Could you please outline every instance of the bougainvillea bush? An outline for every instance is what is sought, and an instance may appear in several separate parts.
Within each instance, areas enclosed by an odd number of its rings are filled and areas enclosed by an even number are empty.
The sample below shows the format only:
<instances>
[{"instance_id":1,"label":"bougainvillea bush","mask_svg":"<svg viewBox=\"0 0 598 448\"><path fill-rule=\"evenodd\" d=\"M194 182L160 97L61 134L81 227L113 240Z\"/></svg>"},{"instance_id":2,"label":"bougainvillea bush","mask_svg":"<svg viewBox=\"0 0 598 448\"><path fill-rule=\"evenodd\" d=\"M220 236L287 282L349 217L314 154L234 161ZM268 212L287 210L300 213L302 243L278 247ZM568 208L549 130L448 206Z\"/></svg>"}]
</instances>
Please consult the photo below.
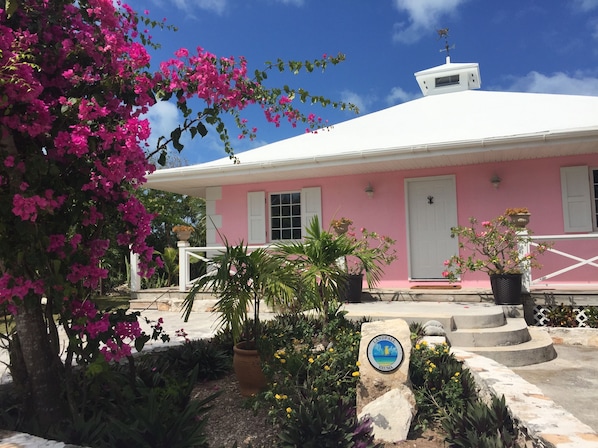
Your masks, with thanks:
<instances>
[{"instance_id":1,"label":"bougainvillea bush","mask_svg":"<svg viewBox=\"0 0 598 448\"><path fill-rule=\"evenodd\" d=\"M318 117L302 115L293 104L294 90L263 87L264 71L248 76L244 58L219 58L201 48L191 51L182 48L152 73L148 49L154 47L147 29L160 25L122 5L115 6L112 0L26 0L5 2L0 10L0 308L14 315L17 331L6 338L11 352L11 374L23 394L26 420L43 429L66 417L74 406L72 394L62 389L73 361L101 370L103 363L129 357L133 346L140 349L149 336L142 333L135 317L98 311L89 299L98 282L110 273L100 265L103 255L114 245L129 248L140 255L140 272L149 276L159 261L146 243L152 217L133 194L155 167L147 161L150 157L163 163L169 148L181 150L181 134L204 135L213 126L229 152L233 151L221 115L231 113L240 127L241 136L254 137L255 131L240 115L244 108L253 104L263 108L267 120L278 126L282 120L317 127ZM158 148L146 147L151 128L144 115L157 100L173 100L185 118L182 124L158 142ZM342 55L306 63L274 63L268 67L281 70L322 69L343 59ZM61 358L56 317L69 337L65 363ZM300 100L327 103L298 90ZM199 100L200 111L194 113L188 101Z\"/></svg>"}]
</instances>

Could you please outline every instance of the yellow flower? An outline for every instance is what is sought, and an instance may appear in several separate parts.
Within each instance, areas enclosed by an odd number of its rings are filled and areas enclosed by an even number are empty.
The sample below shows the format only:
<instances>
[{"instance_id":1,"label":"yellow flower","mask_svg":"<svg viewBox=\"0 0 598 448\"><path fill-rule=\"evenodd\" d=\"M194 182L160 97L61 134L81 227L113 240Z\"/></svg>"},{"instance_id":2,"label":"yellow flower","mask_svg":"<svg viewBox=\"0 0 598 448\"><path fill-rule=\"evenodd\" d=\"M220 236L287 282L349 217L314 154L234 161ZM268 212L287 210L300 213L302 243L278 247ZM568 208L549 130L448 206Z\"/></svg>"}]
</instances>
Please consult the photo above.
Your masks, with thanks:
<instances>
[{"instance_id":1,"label":"yellow flower","mask_svg":"<svg viewBox=\"0 0 598 448\"><path fill-rule=\"evenodd\" d=\"M314 360L311 356L308 360L309 363L313 363L314 361Z\"/></svg>"},{"instance_id":2,"label":"yellow flower","mask_svg":"<svg viewBox=\"0 0 598 448\"><path fill-rule=\"evenodd\" d=\"M420 350L420 344L419 343L415 345L415 349L418 350Z\"/></svg>"},{"instance_id":3,"label":"yellow flower","mask_svg":"<svg viewBox=\"0 0 598 448\"><path fill-rule=\"evenodd\" d=\"M352 374L353 377L359 377L360 375L359 371L354 371Z\"/></svg>"},{"instance_id":4,"label":"yellow flower","mask_svg":"<svg viewBox=\"0 0 598 448\"><path fill-rule=\"evenodd\" d=\"M359 368L360 364L360 361L357 361L356 363L356 367L357 365Z\"/></svg>"},{"instance_id":5,"label":"yellow flower","mask_svg":"<svg viewBox=\"0 0 598 448\"><path fill-rule=\"evenodd\" d=\"M280 361L280 362L284 364L285 362L286 364L286 360L281 358Z\"/></svg>"},{"instance_id":6,"label":"yellow flower","mask_svg":"<svg viewBox=\"0 0 598 448\"><path fill-rule=\"evenodd\" d=\"M286 411L288 414L292 412L292 408L291 407L287 407L286 410Z\"/></svg>"},{"instance_id":7,"label":"yellow flower","mask_svg":"<svg viewBox=\"0 0 598 448\"><path fill-rule=\"evenodd\" d=\"M460 375L460 372L455 372L454 376L456 377Z\"/></svg>"},{"instance_id":8,"label":"yellow flower","mask_svg":"<svg viewBox=\"0 0 598 448\"><path fill-rule=\"evenodd\" d=\"M334 348L330 348L329 351L330 353L334 352Z\"/></svg>"},{"instance_id":9,"label":"yellow flower","mask_svg":"<svg viewBox=\"0 0 598 448\"><path fill-rule=\"evenodd\" d=\"M324 370L329 371L330 369L331 368L327 365L325 365L324 368Z\"/></svg>"}]
</instances>

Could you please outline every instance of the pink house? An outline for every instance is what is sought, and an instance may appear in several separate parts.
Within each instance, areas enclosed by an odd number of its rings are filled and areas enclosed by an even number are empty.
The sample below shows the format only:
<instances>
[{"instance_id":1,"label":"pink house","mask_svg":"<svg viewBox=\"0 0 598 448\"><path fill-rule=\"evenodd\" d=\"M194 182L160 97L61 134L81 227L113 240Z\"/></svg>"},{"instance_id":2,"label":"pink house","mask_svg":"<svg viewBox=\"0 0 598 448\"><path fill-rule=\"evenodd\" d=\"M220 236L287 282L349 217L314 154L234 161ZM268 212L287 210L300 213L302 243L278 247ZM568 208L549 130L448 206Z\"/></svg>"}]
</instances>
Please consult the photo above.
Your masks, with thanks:
<instances>
[{"instance_id":1,"label":"pink house","mask_svg":"<svg viewBox=\"0 0 598 448\"><path fill-rule=\"evenodd\" d=\"M543 270L532 273L531 288L598 288L598 139L598 97L489 91L478 90L481 85L478 63L451 63L449 58L445 64L414 74L424 97L334 125L316 133L302 135L238 154L239 165L226 158L194 166L160 170L149 176L148 187L206 198L208 219L207 246L220 246L218 232L234 243L241 239L252 245L264 245L280 239L300 239L310 218L317 215L325 228L333 218L349 217L355 224L390 236L396 240L399 258L387 269L380 288L408 288L425 285L445 285L443 262L458 250L456 240L450 236L450 228L474 216L482 220L493 218L508 208L528 207L532 215L529 227L538 238L555 242L552 252L543 256ZM486 274L469 274L462 276L462 288L490 288Z\"/></svg>"}]
</instances>

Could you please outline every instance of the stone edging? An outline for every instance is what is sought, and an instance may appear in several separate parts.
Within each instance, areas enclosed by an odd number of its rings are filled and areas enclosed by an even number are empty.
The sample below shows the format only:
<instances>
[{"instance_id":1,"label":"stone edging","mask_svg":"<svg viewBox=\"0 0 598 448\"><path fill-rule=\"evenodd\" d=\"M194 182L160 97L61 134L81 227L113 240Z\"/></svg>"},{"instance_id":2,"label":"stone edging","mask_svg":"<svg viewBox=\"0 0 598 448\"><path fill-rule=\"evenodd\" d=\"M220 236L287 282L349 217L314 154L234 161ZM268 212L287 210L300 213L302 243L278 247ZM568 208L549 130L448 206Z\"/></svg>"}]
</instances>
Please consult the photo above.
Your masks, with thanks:
<instances>
[{"instance_id":1,"label":"stone edging","mask_svg":"<svg viewBox=\"0 0 598 448\"><path fill-rule=\"evenodd\" d=\"M455 355L471 373L479 388L482 398L487 398L491 396L504 396L509 411L523 433L531 442L533 447L544 448L598 448L598 434L590 427L582 422L544 395L538 387L529 383L508 368L488 358L472 353L457 349L452 349Z\"/></svg>"},{"instance_id":2,"label":"stone edging","mask_svg":"<svg viewBox=\"0 0 598 448\"><path fill-rule=\"evenodd\" d=\"M546 332L551 336L554 344L579 345L589 347L598 347L598 328L572 328L558 327L536 326L533 328L536 328Z\"/></svg>"}]
</instances>

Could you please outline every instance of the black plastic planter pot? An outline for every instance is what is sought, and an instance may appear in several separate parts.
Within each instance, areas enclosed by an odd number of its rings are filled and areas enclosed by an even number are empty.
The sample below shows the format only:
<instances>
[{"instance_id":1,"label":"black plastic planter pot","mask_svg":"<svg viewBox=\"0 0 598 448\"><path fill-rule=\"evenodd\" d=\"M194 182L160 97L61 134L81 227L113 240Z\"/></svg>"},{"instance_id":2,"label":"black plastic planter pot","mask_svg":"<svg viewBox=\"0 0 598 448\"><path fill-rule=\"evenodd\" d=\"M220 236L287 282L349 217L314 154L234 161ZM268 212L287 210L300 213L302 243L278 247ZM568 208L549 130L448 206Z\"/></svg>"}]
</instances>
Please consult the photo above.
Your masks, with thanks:
<instances>
[{"instance_id":1,"label":"black plastic planter pot","mask_svg":"<svg viewBox=\"0 0 598 448\"><path fill-rule=\"evenodd\" d=\"M521 289L522 291L522 274L492 274L490 277L491 286L494 297L495 304L500 305L518 305L522 304Z\"/></svg>"}]
</instances>

